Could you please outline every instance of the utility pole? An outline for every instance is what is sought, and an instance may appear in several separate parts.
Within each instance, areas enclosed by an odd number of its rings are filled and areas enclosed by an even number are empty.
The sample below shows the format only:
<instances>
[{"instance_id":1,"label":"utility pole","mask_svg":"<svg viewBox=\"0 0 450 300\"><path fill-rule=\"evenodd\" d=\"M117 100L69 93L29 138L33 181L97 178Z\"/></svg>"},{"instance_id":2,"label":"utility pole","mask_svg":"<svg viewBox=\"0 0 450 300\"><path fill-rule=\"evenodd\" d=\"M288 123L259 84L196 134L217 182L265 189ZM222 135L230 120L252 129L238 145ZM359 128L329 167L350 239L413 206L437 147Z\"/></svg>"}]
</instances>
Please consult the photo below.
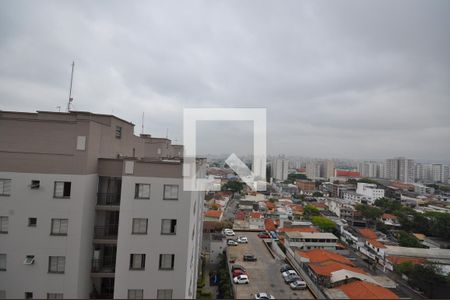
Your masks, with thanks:
<instances>
[{"instance_id":1,"label":"utility pole","mask_svg":"<svg viewBox=\"0 0 450 300\"><path fill-rule=\"evenodd\" d=\"M70 107L72 100L73 102L72 93L73 76L74 72L74 60L72 63L71 77L70 81L69 98L67 105L67 112L70 112Z\"/></svg>"}]
</instances>

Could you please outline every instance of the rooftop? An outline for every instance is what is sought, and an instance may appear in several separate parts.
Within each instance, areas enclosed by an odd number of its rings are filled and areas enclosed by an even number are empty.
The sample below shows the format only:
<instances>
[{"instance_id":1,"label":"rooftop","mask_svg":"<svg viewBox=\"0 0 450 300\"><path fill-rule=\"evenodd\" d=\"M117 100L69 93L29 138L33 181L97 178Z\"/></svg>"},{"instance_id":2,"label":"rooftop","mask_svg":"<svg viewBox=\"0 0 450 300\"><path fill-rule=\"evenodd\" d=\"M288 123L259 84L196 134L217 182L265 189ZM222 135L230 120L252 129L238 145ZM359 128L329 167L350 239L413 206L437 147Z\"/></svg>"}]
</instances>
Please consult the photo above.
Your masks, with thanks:
<instances>
[{"instance_id":1,"label":"rooftop","mask_svg":"<svg viewBox=\"0 0 450 300\"><path fill-rule=\"evenodd\" d=\"M333 272L341 270L346 270L362 274L368 274L361 269L347 265L342 263L331 261L326 261L322 263L310 264L309 265L309 266L316 274L329 277Z\"/></svg>"},{"instance_id":2,"label":"rooftop","mask_svg":"<svg viewBox=\"0 0 450 300\"><path fill-rule=\"evenodd\" d=\"M371 283L360 281L354 281L354 282L340 286L339 289L343 291L350 299L400 299L396 294L389 290L380 286Z\"/></svg>"},{"instance_id":3,"label":"rooftop","mask_svg":"<svg viewBox=\"0 0 450 300\"><path fill-rule=\"evenodd\" d=\"M314 238L333 239L337 239L337 238L334 234L325 232L286 232L286 235L290 238Z\"/></svg>"},{"instance_id":4,"label":"rooftop","mask_svg":"<svg viewBox=\"0 0 450 300\"><path fill-rule=\"evenodd\" d=\"M350 260L343 256L339 254L334 252L321 249L311 249L313 250L305 251L297 251L297 252L301 257L305 257L308 258L311 263L318 263L331 260L337 262L352 266L354 265Z\"/></svg>"},{"instance_id":5,"label":"rooftop","mask_svg":"<svg viewBox=\"0 0 450 300\"><path fill-rule=\"evenodd\" d=\"M377 237L376 233L372 230L368 228L362 228L358 229L359 232L364 238L369 239L376 239Z\"/></svg>"},{"instance_id":6,"label":"rooftop","mask_svg":"<svg viewBox=\"0 0 450 300\"><path fill-rule=\"evenodd\" d=\"M215 218L219 219L222 215L222 211L216 210L210 210L206 212L205 213L205 217L214 218Z\"/></svg>"}]
</instances>

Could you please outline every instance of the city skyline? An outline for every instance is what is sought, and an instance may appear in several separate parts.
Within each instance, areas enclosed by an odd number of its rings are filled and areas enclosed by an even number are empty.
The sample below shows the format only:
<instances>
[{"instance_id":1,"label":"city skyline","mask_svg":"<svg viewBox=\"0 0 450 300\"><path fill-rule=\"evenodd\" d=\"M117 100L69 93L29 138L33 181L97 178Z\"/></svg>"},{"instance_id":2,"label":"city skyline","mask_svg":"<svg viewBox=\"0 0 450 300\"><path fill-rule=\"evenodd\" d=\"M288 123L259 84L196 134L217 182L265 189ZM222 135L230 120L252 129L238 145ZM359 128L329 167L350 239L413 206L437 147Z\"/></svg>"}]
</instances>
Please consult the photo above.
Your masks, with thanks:
<instances>
[{"instance_id":1,"label":"city skyline","mask_svg":"<svg viewBox=\"0 0 450 300\"><path fill-rule=\"evenodd\" d=\"M71 63L75 61L72 110L111 114L136 123L135 133L140 133L142 113L145 112L145 131L155 136L166 136L182 144L182 110L189 107L267 107L268 153L303 154L307 156L379 159L401 155L419 160L431 159L447 161L450 147L449 100L449 66L450 40L446 29L450 27L448 15L450 4L444 1L423 2L419 1L380 1L363 4L351 1L325 5L321 2L289 2L284 6L263 1L256 12L254 6L230 3L175 4L167 3L137 4L132 2L125 8L113 2L107 7L100 3L27 3L16 1L2 3L1 20L0 109L10 111L58 111L57 105L63 111L67 104ZM220 135L208 142L221 150L221 142L228 143ZM210 126L210 133L221 128ZM238 133L247 136L245 128Z\"/></svg>"}]
</instances>

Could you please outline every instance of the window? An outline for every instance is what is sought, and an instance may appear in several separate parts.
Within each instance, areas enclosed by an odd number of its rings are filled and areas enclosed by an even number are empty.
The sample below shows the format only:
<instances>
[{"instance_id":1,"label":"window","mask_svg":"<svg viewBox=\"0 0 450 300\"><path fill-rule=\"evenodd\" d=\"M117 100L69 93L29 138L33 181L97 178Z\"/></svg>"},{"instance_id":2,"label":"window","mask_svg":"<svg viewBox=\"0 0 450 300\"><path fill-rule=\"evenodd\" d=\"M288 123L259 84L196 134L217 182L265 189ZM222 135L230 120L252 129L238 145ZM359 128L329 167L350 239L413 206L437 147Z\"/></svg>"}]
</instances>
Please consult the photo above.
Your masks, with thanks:
<instances>
[{"instance_id":1,"label":"window","mask_svg":"<svg viewBox=\"0 0 450 300\"><path fill-rule=\"evenodd\" d=\"M116 126L115 131L115 137L119 139L120 139L122 135L122 127L118 126Z\"/></svg>"},{"instance_id":2,"label":"window","mask_svg":"<svg viewBox=\"0 0 450 300\"><path fill-rule=\"evenodd\" d=\"M31 292L25 292L25 299L33 299L33 293Z\"/></svg>"},{"instance_id":3,"label":"window","mask_svg":"<svg viewBox=\"0 0 450 300\"><path fill-rule=\"evenodd\" d=\"M145 254L131 254L130 257L130 270L144 270L145 268Z\"/></svg>"},{"instance_id":4,"label":"window","mask_svg":"<svg viewBox=\"0 0 450 300\"><path fill-rule=\"evenodd\" d=\"M8 233L9 216L8 218L8 216L0 216L0 233Z\"/></svg>"},{"instance_id":5,"label":"window","mask_svg":"<svg viewBox=\"0 0 450 300\"><path fill-rule=\"evenodd\" d=\"M31 227L36 227L37 225L37 218L35 217L32 217L28 218L28 226Z\"/></svg>"},{"instance_id":6,"label":"window","mask_svg":"<svg viewBox=\"0 0 450 300\"><path fill-rule=\"evenodd\" d=\"M162 270L173 270L174 268L174 259L175 255L173 254L160 254L159 261L159 269Z\"/></svg>"},{"instance_id":7,"label":"window","mask_svg":"<svg viewBox=\"0 0 450 300\"><path fill-rule=\"evenodd\" d=\"M150 199L150 184L136 184L135 187L135 199Z\"/></svg>"},{"instance_id":8,"label":"window","mask_svg":"<svg viewBox=\"0 0 450 300\"><path fill-rule=\"evenodd\" d=\"M51 273L64 273L65 271L65 256L49 256L49 267L48 272Z\"/></svg>"},{"instance_id":9,"label":"window","mask_svg":"<svg viewBox=\"0 0 450 300\"><path fill-rule=\"evenodd\" d=\"M0 196L10 196L11 188L11 179L0 179Z\"/></svg>"},{"instance_id":10,"label":"window","mask_svg":"<svg viewBox=\"0 0 450 300\"><path fill-rule=\"evenodd\" d=\"M68 219L52 219L51 222L51 235L60 235L64 236L67 235L68 231Z\"/></svg>"},{"instance_id":11,"label":"window","mask_svg":"<svg viewBox=\"0 0 450 300\"><path fill-rule=\"evenodd\" d=\"M27 265L31 265L34 264L35 260L35 256L33 255L27 255L23 263Z\"/></svg>"},{"instance_id":12,"label":"window","mask_svg":"<svg viewBox=\"0 0 450 300\"><path fill-rule=\"evenodd\" d=\"M132 234L147 234L148 220L149 219L143 218L133 218L132 225Z\"/></svg>"},{"instance_id":13,"label":"window","mask_svg":"<svg viewBox=\"0 0 450 300\"><path fill-rule=\"evenodd\" d=\"M172 299L172 295L173 291L172 289L158 289L157 292L157 299Z\"/></svg>"},{"instance_id":14,"label":"window","mask_svg":"<svg viewBox=\"0 0 450 300\"><path fill-rule=\"evenodd\" d=\"M47 293L47 299L63 299L63 293Z\"/></svg>"},{"instance_id":15,"label":"window","mask_svg":"<svg viewBox=\"0 0 450 300\"><path fill-rule=\"evenodd\" d=\"M164 194L163 199L166 200L177 200L178 198L178 185L164 185Z\"/></svg>"},{"instance_id":16,"label":"window","mask_svg":"<svg viewBox=\"0 0 450 300\"><path fill-rule=\"evenodd\" d=\"M143 289L128 289L128 299L143 299Z\"/></svg>"},{"instance_id":17,"label":"window","mask_svg":"<svg viewBox=\"0 0 450 300\"><path fill-rule=\"evenodd\" d=\"M33 189L39 189L40 187L40 181L38 180L32 180L31 183L30 188Z\"/></svg>"},{"instance_id":18,"label":"window","mask_svg":"<svg viewBox=\"0 0 450 300\"><path fill-rule=\"evenodd\" d=\"M5 254L0 254L0 271L6 271L7 267L7 255Z\"/></svg>"},{"instance_id":19,"label":"window","mask_svg":"<svg viewBox=\"0 0 450 300\"><path fill-rule=\"evenodd\" d=\"M177 220L175 219L162 219L161 222L161 234L169 235L172 234L172 235L176 234L176 230Z\"/></svg>"},{"instance_id":20,"label":"window","mask_svg":"<svg viewBox=\"0 0 450 300\"><path fill-rule=\"evenodd\" d=\"M66 198L70 197L71 191L71 182L56 181L54 187L54 198Z\"/></svg>"}]
</instances>

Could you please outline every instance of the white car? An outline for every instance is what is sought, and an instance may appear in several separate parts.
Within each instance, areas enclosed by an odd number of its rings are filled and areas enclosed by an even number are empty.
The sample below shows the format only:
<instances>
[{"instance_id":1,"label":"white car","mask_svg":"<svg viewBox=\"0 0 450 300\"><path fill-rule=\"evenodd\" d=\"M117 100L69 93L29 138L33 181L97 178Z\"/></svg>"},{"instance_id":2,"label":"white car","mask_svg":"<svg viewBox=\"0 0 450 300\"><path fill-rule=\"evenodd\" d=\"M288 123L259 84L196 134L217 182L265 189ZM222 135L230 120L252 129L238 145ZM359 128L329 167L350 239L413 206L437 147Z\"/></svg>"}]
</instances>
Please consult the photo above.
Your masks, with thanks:
<instances>
[{"instance_id":1,"label":"white car","mask_svg":"<svg viewBox=\"0 0 450 300\"><path fill-rule=\"evenodd\" d=\"M300 280L296 280L296 281L290 283L290 285L291 289L296 290L306 289L307 287L307 286L306 282Z\"/></svg>"},{"instance_id":2,"label":"white car","mask_svg":"<svg viewBox=\"0 0 450 300\"><path fill-rule=\"evenodd\" d=\"M237 242L240 243L248 243L248 238L245 236L241 236L237 238Z\"/></svg>"},{"instance_id":3,"label":"white car","mask_svg":"<svg viewBox=\"0 0 450 300\"><path fill-rule=\"evenodd\" d=\"M297 276L299 275L295 272L297 271L291 270L289 270L282 273L283 278L285 278L292 275L297 275Z\"/></svg>"},{"instance_id":4,"label":"white car","mask_svg":"<svg viewBox=\"0 0 450 300\"><path fill-rule=\"evenodd\" d=\"M227 245L230 246L237 246L238 244L238 242L232 239L228 239L227 241Z\"/></svg>"},{"instance_id":5,"label":"white car","mask_svg":"<svg viewBox=\"0 0 450 300\"><path fill-rule=\"evenodd\" d=\"M255 299L262 299L260 300L265 299L263 300L268 299L276 299L273 295L266 293L256 293L255 295Z\"/></svg>"},{"instance_id":6,"label":"white car","mask_svg":"<svg viewBox=\"0 0 450 300\"><path fill-rule=\"evenodd\" d=\"M248 284L249 282L248 276L244 274L238 276L233 278L233 282L236 284Z\"/></svg>"},{"instance_id":7,"label":"white car","mask_svg":"<svg viewBox=\"0 0 450 300\"><path fill-rule=\"evenodd\" d=\"M224 229L223 231L224 235L229 236L235 236L235 234L233 230L231 229Z\"/></svg>"}]
</instances>

